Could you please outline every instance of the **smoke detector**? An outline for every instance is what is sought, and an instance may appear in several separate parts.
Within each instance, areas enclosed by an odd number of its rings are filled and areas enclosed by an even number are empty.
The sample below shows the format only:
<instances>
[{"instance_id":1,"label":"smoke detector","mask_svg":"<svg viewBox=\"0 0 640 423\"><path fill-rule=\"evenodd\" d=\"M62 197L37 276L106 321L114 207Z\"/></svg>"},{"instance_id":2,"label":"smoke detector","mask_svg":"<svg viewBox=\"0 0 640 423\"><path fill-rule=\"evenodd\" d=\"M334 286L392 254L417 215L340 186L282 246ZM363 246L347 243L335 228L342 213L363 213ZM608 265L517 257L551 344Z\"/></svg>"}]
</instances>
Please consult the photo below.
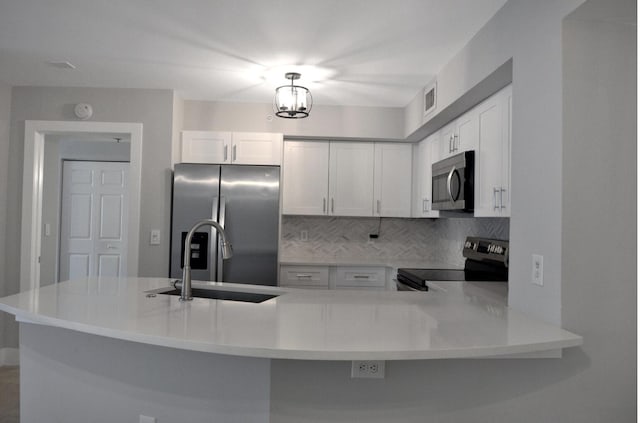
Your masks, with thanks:
<instances>
[{"instance_id":1,"label":"smoke detector","mask_svg":"<svg viewBox=\"0 0 640 423\"><path fill-rule=\"evenodd\" d=\"M93 110L91 105L86 103L79 103L75 105L74 110L76 117L82 120L86 120L90 118L93 114Z\"/></svg>"}]
</instances>

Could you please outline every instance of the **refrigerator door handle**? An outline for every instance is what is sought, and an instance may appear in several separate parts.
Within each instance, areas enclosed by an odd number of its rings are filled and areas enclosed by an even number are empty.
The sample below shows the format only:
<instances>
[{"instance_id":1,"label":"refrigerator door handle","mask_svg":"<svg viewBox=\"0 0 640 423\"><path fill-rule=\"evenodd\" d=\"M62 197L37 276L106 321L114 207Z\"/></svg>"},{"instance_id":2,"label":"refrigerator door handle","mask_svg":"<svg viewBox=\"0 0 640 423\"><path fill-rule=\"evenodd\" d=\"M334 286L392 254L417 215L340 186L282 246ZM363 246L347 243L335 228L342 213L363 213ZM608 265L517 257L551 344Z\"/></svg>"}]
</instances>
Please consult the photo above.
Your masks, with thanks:
<instances>
[{"instance_id":1,"label":"refrigerator door handle","mask_svg":"<svg viewBox=\"0 0 640 423\"><path fill-rule=\"evenodd\" d=\"M217 279L217 270L219 265L219 261L218 257L220 253L217 240L218 236L215 227L210 228L211 233L210 240L210 264L209 279L213 281ZM213 196L213 204L211 218L213 220L218 221L218 213L220 198L219 196Z\"/></svg>"},{"instance_id":2,"label":"refrigerator door handle","mask_svg":"<svg viewBox=\"0 0 640 423\"><path fill-rule=\"evenodd\" d=\"M218 222L224 230L225 228L226 206L226 201L224 196L220 196L219 201L219 213ZM224 261L222 257L222 252L221 248L217 248L217 268L216 281L223 282L223 271ZM215 240L217 246L218 244L218 238L216 235Z\"/></svg>"}]
</instances>

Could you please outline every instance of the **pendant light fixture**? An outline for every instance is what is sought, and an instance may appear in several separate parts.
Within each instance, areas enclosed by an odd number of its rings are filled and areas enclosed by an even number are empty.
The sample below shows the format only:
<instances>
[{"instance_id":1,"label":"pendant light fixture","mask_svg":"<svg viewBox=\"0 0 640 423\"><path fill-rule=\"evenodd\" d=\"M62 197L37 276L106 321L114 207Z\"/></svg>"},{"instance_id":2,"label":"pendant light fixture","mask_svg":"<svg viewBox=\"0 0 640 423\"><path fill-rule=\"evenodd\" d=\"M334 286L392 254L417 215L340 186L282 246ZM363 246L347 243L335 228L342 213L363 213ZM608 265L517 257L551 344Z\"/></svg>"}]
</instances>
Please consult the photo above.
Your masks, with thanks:
<instances>
[{"instance_id":1,"label":"pendant light fixture","mask_svg":"<svg viewBox=\"0 0 640 423\"><path fill-rule=\"evenodd\" d=\"M302 86L294 85L294 80L300 79L301 74L294 72L285 73L285 78L290 79L292 84L281 86L277 88L274 100L274 112L277 117L295 119L308 117L312 107L313 99L309 90Z\"/></svg>"}]
</instances>

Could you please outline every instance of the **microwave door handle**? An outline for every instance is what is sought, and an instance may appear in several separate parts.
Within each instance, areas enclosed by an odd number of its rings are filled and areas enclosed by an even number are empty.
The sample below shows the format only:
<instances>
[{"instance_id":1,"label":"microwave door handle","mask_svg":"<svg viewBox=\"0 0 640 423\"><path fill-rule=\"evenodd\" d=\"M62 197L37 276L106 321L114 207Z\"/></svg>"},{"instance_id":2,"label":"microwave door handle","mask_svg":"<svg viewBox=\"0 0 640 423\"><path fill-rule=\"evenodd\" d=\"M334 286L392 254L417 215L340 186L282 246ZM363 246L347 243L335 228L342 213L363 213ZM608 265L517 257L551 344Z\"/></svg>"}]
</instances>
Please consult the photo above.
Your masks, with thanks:
<instances>
[{"instance_id":1,"label":"microwave door handle","mask_svg":"<svg viewBox=\"0 0 640 423\"><path fill-rule=\"evenodd\" d=\"M449 173L447 179L447 191L451 201L453 204L455 201L455 200L452 193L452 189L451 185L453 174L455 173L456 169L454 166Z\"/></svg>"}]
</instances>

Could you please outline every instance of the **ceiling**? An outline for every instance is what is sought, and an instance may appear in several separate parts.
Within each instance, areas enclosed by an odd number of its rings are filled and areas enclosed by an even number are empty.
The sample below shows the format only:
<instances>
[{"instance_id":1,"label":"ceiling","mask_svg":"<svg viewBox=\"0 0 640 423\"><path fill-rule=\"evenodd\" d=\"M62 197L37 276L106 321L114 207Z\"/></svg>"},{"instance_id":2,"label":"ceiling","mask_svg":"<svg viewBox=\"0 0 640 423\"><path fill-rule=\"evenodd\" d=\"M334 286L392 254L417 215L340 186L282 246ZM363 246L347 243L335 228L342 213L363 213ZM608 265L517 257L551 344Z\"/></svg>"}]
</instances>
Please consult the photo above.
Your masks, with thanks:
<instances>
[{"instance_id":1,"label":"ceiling","mask_svg":"<svg viewBox=\"0 0 640 423\"><path fill-rule=\"evenodd\" d=\"M185 99L271 103L275 86L286 84L284 72L300 70L303 76L298 83L311 89L315 104L404 107L502 6L507 0L300 0L296 2L280 0L38 0L0 0L0 80L13 86L26 85L176 89ZM77 69L60 69L47 62L70 61Z\"/></svg>"}]
</instances>

